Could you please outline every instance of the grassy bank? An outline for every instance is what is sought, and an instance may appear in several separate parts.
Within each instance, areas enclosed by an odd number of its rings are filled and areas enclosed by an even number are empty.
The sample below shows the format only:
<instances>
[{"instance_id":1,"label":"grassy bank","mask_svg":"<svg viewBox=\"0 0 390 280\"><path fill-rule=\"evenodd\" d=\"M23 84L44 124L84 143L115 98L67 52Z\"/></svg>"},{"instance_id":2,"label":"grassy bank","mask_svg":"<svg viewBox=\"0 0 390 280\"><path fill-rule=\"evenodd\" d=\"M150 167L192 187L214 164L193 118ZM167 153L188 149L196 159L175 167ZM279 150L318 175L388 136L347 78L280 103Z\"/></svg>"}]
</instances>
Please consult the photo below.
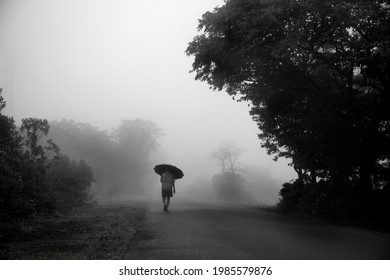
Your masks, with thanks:
<instances>
[{"instance_id":1,"label":"grassy bank","mask_svg":"<svg viewBox=\"0 0 390 280\"><path fill-rule=\"evenodd\" d=\"M125 253L129 250L129 245L136 231L137 224L142 220L145 212L141 203L132 203L112 204L88 206L66 216L54 218L42 218L15 224L5 224L1 225L0 237L0 259L12 259L16 260L31 259L69 259L73 260L88 259L92 260L99 259L121 259Z\"/></svg>"}]
</instances>

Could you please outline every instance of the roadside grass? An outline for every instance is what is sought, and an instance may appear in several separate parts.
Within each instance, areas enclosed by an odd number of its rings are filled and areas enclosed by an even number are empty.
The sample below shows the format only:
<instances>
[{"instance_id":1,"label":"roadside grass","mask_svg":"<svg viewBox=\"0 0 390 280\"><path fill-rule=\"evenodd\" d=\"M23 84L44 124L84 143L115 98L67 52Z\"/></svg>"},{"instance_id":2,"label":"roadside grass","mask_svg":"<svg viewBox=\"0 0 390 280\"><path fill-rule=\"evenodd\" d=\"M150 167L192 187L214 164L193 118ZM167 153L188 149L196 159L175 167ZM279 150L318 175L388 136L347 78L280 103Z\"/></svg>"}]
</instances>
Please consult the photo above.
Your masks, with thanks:
<instances>
[{"instance_id":1,"label":"roadside grass","mask_svg":"<svg viewBox=\"0 0 390 280\"><path fill-rule=\"evenodd\" d=\"M0 259L23 260L68 260L81 260L85 259L92 260L102 259L107 260L112 260L121 259L129 249L129 245L136 231L137 224L142 220L145 211L140 203L129 203L128 204L90 205L76 211L71 214L62 217L52 218L40 218L16 224L1 226L0 243Z\"/></svg>"}]
</instances>

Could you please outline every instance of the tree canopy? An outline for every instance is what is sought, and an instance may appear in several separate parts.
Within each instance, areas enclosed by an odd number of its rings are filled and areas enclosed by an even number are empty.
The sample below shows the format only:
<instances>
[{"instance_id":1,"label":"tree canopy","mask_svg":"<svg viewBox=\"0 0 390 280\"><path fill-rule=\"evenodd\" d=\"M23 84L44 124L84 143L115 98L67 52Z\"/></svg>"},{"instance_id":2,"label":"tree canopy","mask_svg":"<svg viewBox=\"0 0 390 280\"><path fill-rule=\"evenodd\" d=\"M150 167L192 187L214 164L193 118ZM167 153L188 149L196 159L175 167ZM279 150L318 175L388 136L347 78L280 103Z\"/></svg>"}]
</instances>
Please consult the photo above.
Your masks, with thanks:
<instances>
[{"instance_id":1,"label":"tree canopy","mask_svg":"<svg viewBox=\"0 0 390 280\"><path fill-rule=\"evenodd\" d=\"M298 175L298 179L284 185L280 192L282 198L278 206L289 211L298 211L344 221L352 218L362 223L383 225L390 216L388 200L390 196L390 92L389 84L390 74L390 4L388 0L226 0L224 5L204 14L199 21L198 29L199 33L188 45L186 54L195 58L192 67L196 79L207 83L215 90L224 90L239 101L247 101L251 108L250 113L260 130L259 137L264 148L277 159L282 156L291 159L291 164Z\"/></svg>"},{"instance_id":2,"label":"tree canopy","mask_svg":"<svg viewBox=\"0 0 390 280\"><path fill-rule=\"evenodd\" d=\"M224 5L204 14L199 21L199 34L189 43L186 54L194 56L193 70L196 74L196 79L207 82L213 89L224 90L229 94L251 103L250 113L261 131L259 135L263 147L276 156L290 158L300 180L315 182L319 179L343 182L353 182L364 188L388 188L390 151L389 86L390 5L388 1L343 0L339 1L307 0L227 0Z\"/></svg>"}]
</instances>

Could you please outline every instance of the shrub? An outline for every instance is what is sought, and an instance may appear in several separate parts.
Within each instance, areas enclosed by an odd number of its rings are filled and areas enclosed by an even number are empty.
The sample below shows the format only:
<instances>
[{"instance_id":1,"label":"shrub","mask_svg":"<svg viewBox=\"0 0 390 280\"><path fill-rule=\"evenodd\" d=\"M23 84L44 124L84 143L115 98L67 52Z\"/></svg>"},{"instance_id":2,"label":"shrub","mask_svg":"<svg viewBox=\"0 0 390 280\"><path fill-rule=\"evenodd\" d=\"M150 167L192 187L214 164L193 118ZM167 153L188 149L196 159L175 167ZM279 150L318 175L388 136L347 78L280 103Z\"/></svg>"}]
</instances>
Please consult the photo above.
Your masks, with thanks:
<instances>
[{"instance_id":1,"label":"shrub","mask_svg":"<svg viewBox=\"0 0 390 280\"><path fill-rule=\"evenodd\" d=\"M53 165L46 171L45 183L53 194L56 202L57 210L62 212L66 212L76 207L83 205L90 197L89 191L94 179L93 173L90 167L83 160L79 161L71 160L67 155L60 155Z\"/></svg>"},{"instance_id":2,"label":"shrub","mask_svg":"<svg viewBox=\"0 0 390 280\"><path fill-rule=\"evenodd\" d=\"M291 183L285 183L280 191L281 200L278 205L278 209L284 212L304 214L309 215L316 216L331 222L369 227L370 228L385 229L389 229L387 221L390 216L390 207L387 202L389 201L390 193L387 189L381 189L363 190L357 186L345 185L322 181L315 184L302 183L297 180Z\"/></svg>"},{"instance_id":3,"label":"shrub","mask_svg":"<svg viewBox=\"0 0 390 280\"><path fill-rule=\"evenodd\" d=\"M218 198L224 201L233 202L241 202L246 201L250 198L246 190L246 181L240 174L236 173L225 172L221 174L214 176L212 180L212 185L216 193Z\"/></svg>"}]
</instances>

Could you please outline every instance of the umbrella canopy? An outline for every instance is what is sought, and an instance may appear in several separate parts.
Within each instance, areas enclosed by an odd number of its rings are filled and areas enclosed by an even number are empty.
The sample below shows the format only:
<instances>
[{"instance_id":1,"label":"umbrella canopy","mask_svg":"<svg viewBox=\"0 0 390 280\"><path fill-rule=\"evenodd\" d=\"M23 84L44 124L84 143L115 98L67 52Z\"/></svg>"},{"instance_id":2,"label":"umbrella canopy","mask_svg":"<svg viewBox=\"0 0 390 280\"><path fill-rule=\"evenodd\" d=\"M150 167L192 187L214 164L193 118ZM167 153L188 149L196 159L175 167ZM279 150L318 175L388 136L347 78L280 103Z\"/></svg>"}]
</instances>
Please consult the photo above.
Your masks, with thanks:
<instances>
[{"instance_id":1,"label":"umbrella canopy","mask_svg":"<svg viewBox=\"0 0 390 280\"><path fill-rule=\"evenodd\" d=\"M181 179L184 175L182 171L178 167L168 164L159 164L154 167L154 171L158 174L161 175L165 172L167 171L171 173L174 177L176 179Z\"/></svg>"}]
</instances>

